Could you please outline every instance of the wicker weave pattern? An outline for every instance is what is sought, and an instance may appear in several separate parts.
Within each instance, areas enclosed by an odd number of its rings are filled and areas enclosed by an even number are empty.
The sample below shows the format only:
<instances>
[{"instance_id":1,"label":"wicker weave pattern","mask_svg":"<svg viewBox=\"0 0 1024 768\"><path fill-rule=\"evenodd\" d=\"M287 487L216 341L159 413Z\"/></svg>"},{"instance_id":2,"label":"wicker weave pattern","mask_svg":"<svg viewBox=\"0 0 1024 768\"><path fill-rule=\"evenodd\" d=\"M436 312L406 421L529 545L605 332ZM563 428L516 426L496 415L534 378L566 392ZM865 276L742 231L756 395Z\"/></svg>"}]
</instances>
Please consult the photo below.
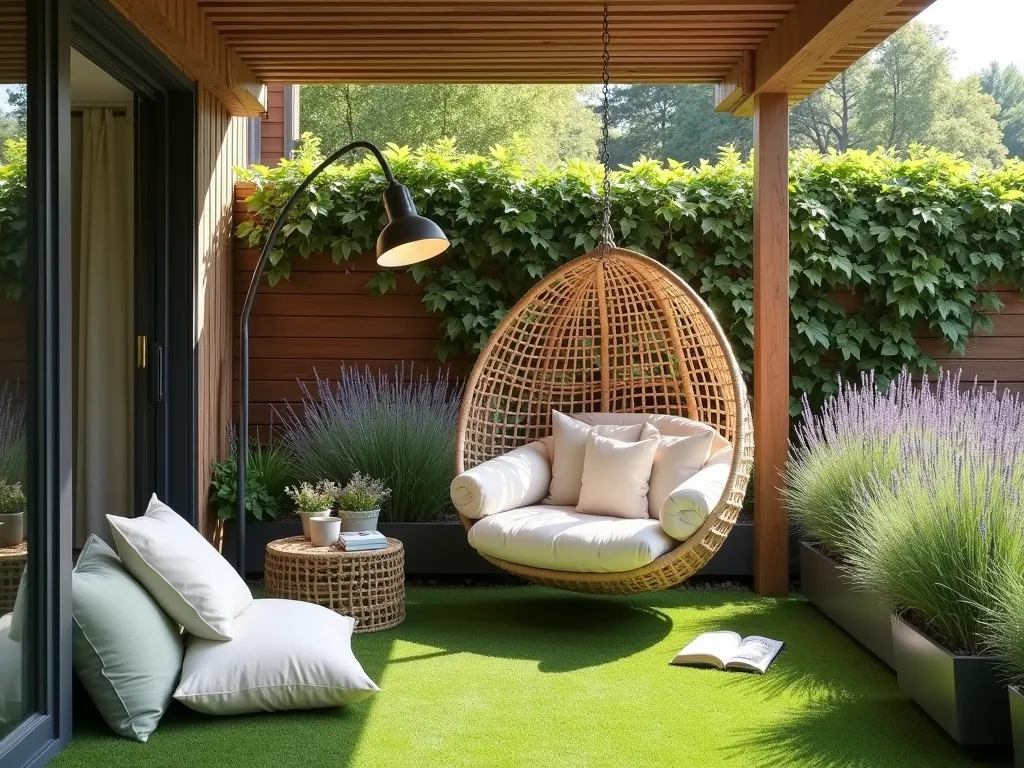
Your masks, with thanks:
<instances>
[{"instance_id":1,"label":"wicker weave pattern","mask_svg":"<svg viewBox=\"0 0 1024 768\"><path fill-rule=\"evenodd\" d=\"M267 546L265 561L265 593L267 597L297 600L315 603L357 620L355 633L364 633L387 629L401 624L405 617L404 550L400 541L388 537L387 548L365 552L347 552L331 548L313 547L302 535L270 542Z\"/></svg>"},{"instance_id":2,"label":"wicker weave pattern","mask_svg":"<svg viewBox=\"0 0 1024 768\"><path fill-rule=\"evenodd\" d=\"M653 591L679 584L707 562L729 534L742 505L753 462L752 422L744 385L736 360L716 318L700 297L676 275L656 261L626 249L597 250L562 267L533 288L499 325L477 362L467 384L459 424L456 459L458 473L550 433L552 408L570 413L591 411L663 413L691 418L715 427L734 447L733 463L722 501L692 538L645 567L622 573L584 574L538 569L489 558L498 567L537 583L576 591L617 594ZM468 529L474 521L462 519Z\"/></svg>"},{"instance_id":3,"label":"wicker weave pattern","mask_svg":"<svg viewBox=\"0 0 1024 768\"><path fill-rule=\"evenodd\" d=\"M0 548L0 615L5 615L13 611L20 583L27 562L28 552L27 544L23 542L15 547Z\"/></svg>"}]
</instances>

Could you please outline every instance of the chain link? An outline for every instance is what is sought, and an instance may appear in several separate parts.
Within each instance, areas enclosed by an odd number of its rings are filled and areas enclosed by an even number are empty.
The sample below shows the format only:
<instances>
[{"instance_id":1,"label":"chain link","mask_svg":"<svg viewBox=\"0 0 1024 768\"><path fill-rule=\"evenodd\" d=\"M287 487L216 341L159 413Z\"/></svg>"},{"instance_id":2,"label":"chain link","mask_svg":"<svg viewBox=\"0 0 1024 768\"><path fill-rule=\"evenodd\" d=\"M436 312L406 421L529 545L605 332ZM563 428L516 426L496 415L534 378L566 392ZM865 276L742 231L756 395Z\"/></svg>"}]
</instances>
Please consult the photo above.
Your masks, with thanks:
<instances>
[{"instance_id":1,"label":"chain link","mask_svg":"<svg viewBox=\"0 0 1024 768\"><path fill-rule=\"evenodd\" d=\"M601 245L608 248L614 248L614 235L611 224L612 212L611 194L609 134L610 112L610 54L609 9L605 1L603 11L603 29L602 40L603 46L602 69L602 140L600 156L604 171L602 194L602 200L603 208L602 212Z\"/></svg>"}]
</instances>

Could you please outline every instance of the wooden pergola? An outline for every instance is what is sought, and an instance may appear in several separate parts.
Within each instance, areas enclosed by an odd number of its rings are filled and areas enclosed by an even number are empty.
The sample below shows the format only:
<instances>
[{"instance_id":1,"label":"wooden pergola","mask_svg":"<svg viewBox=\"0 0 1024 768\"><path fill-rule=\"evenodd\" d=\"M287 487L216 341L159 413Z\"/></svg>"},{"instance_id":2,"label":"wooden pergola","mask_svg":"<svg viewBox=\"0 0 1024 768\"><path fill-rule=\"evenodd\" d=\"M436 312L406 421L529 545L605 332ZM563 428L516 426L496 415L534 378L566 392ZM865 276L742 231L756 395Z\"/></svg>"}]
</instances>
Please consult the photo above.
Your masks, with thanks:
<instances>
[{"instance_id":1,"label":"wooden pergola","mask_svg":"<svg viewBox=\"0 0 1024 768\"><path fill-rule=\"evenodd\" d=\"M933 0L609 0L612 81L616 83L714 83L716 109L755 119L754 261L755 589L764 594L784 594L788 588L788 519L779 494L789 432L789 278L788 108L818 89L927 7ZM539 83L596 83L601 75L602 0L114 0L124 13L235 115L259 115L264 108L264 83Z\"/></svg>"}]
</instances>

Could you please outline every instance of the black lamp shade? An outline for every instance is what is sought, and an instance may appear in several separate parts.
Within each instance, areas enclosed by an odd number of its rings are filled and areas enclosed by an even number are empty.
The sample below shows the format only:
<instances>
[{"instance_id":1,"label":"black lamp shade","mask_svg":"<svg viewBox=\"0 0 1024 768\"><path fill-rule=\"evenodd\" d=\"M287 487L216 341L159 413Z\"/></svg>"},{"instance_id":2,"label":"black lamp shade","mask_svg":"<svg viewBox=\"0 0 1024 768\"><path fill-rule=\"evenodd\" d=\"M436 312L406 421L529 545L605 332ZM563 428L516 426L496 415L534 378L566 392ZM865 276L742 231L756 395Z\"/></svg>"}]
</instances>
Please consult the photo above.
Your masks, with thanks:
<instances>
[{"instance_id":1,"label":"black lamp shade","mask_svg":"<svg viewBox=\"0 0 1024 768\"><path fill-rule=\"evenodd\" d=\"M429 219L418 215L409 190L404 185L392 184L384 192L384 202L389 221L377 240L377 263L386 267L403 267L440 255L449 247L450 243L438 225Z\"/></svg>"}]
</instances>

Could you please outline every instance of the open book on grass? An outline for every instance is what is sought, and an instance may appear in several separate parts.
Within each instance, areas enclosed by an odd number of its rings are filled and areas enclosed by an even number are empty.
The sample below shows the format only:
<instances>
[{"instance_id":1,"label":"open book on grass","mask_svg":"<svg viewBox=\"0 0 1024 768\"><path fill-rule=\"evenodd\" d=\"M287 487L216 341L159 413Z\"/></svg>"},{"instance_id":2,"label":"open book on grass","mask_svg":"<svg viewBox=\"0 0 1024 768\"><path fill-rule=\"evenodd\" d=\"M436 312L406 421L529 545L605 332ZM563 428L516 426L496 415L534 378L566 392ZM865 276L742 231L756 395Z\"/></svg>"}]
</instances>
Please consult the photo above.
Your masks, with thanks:
<instances>
[{"instance_id":1,"label":"open book on grass","mask_svg":"<svg viewBox=\"0 0 1024 768\"><path fill-rule=\"evenodd\" d=\"M751 636L744 638L735 632L727 631L718 631L701 634L678 653L671 663L675 665L700 666L709 666L719 669L739 670L763 674L784 646L784 642L760 636Z\"/></svg>"}]
</instances>

